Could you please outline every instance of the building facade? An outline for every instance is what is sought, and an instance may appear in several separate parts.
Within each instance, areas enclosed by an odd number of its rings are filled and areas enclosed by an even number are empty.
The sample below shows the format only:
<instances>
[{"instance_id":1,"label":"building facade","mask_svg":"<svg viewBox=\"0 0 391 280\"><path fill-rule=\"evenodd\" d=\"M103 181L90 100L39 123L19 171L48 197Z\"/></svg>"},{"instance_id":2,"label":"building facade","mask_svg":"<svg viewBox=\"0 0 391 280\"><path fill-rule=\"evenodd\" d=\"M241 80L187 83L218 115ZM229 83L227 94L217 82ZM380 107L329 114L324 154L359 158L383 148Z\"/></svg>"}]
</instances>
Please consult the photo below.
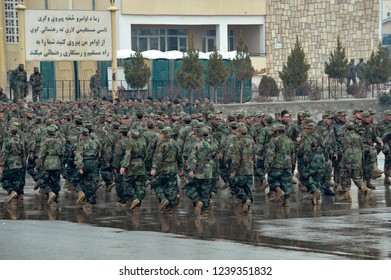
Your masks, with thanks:
<instances>
[{"instance_id":1,"label":"building facade","mask_svg":"<svg viewBox=\"0 0 391 280\"><path fill-rule=\"evenodd\" d=\"M191 34L197 49L204 52L212 51L215 45L221 52L234 51L241 35L249 49L255 73L267 73L278 80L278 74L286 60L297 36L303 47L310 67L310 78L324 77L324 62L328 60L329 54L335 47L338 34L349 58L369 58L370 54L376 47L381 37L381 15L386 5L382 1L366 0L247 0L243 1L231 0L117 0L115 4L119 9L117 16L117 49L134 49L138 47L141 51L155 49L163 51L177 50L186 51ZM18 46L17 13L14 9L19 0L4 0L0 8L0 54L1 84L5 83L4 74L18 66ZM76 79L87 80L97 68L103 69L110 63L85 62L75 63L67 61L43 64L37 61L26 62L26 70L31 73L34 66L38 66L48 73L54 72L53 79L71 81ZM27 9L106 10L111 5L109 0L24 0ZM69 84L70 92L75 85Z\"/></svg>"}]
</instances>

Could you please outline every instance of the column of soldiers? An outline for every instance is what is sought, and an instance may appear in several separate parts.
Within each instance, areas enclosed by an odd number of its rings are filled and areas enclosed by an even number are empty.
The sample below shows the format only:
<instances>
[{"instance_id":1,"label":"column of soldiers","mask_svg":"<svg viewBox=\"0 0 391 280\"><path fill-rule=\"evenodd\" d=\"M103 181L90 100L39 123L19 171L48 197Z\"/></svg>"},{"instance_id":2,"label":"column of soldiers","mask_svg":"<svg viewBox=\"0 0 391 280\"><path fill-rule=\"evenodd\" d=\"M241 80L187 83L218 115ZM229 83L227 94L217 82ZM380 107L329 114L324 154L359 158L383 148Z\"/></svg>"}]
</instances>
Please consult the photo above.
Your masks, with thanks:
<instances>
[{"instance_id":1,"label":"column of soldiers","mask_svg":"<svg viewBox=\"0 0 391 280\"><path fill-rule=\"evenodd\" d=\"M150 187L156 196L159 210L172 214L179 205L181 188L193 203L195 215L207 217L215 198L219 179L223 181L221 189L228 188L232 195L236 197L243 213L251 213L254 202L254 187L263 191L269 186L268 201L282 202L283 207L289 207L293 184L298 183L307 194L303 197L315 205L320 203L322 195L332 195L337 201L351 202L349 194L352 179L363 195L364 201L368 201L375 186L370 181L380 177L383 172L377 166L377 154L382 151L386 156L384 185L390 185L391 169L391 111L386 111L383 121L373 124L373 113L355 109L352 121L346 121L346 112L326 111L318 123L313 120L309 112L300 112L296 123L291 120L291 114L285 110L273 117L267 114L246 115L242 114L223 116L222 112L215 109L209 99L205 99L205 105L193 105L187 98L162 101L149 98L146 100L112 101L94 100L82 102L13 102L0 103L0 157L1 183L9 195L7 202L16 204L23 199L26 172L36 181L34 188L47 196L47 204L54 205L60 201L61 177L66 181L63 188L77 193L74 204L83 205L84 211L91 211L96 201L96 190L101 187L110 193L114 188L118 199L118 206L134 210L140 207L145 196L145 188Z\"/></svg>"}]
</instances>

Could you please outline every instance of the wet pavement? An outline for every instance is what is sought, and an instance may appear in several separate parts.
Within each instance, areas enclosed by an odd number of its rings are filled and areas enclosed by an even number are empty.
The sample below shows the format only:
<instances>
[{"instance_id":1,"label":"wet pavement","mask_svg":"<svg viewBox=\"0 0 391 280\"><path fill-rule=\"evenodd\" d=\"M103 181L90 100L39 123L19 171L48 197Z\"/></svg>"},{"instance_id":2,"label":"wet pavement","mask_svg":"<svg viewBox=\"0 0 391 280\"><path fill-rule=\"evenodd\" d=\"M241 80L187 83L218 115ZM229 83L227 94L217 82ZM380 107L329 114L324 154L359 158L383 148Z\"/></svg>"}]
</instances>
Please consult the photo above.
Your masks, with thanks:
<instances>
[{"instance_id":1,"label":"wet pavement","mask_svg":"<svg viewBox=\"0 0 391 280\"><path fill-rule=\"evenodd\" d=\"M44 195L33 189L33 181L27 175L24 199L18 206L11 207L6 201L7 195L3 189L0 193L0 259L190 259L391 259L391 189L383 185L384 176L372 182L377 186L368 203L364 203L362 195L353 184L351 192L352 203L337 203L334 197L324 196L320 205L313 206L309 200L303 199L304 193L296 187L289 208L282 207L281 203L269 202L266 197L266 193L255 189L252 214L244 215L241 211L239 201L231 197L228 189L218 191L208 218L197 218L193 216L193 206L182 189L180 205L173 214L162 213L158 211L159 204L156 197L147 189L146 197L138 211L116 206L117 197L114 190L109 194L103 189L97 190L97 202L91 213L84 212L81 207L74 205L77 197L75 192L62 189L57 207L48 206ZM379 166L384 166L380 157Z\"/></svg>"}]
</instances>

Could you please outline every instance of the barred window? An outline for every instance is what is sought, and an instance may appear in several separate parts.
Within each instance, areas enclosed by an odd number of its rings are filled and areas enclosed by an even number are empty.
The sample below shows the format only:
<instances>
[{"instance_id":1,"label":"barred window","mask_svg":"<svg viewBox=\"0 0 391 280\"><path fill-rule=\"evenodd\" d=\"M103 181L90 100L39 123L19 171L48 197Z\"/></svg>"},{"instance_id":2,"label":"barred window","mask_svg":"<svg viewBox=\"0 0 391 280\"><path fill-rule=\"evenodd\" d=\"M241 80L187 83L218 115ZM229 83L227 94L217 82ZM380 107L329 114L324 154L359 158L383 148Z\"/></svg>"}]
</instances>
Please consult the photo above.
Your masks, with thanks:
<instances>
[{"instance_id":1,"label":"barred window","mask_svg":"<svg viewBox=\"0 0 391 280\"><path fill-rule=\"evenodd\" d=\"M18 43L19 39L18 36L19 32L18 31L18 13L16 9L17 4L19 0L4 0L5 30L6 42L9 43Z\"/></svg>"}]
</instances>

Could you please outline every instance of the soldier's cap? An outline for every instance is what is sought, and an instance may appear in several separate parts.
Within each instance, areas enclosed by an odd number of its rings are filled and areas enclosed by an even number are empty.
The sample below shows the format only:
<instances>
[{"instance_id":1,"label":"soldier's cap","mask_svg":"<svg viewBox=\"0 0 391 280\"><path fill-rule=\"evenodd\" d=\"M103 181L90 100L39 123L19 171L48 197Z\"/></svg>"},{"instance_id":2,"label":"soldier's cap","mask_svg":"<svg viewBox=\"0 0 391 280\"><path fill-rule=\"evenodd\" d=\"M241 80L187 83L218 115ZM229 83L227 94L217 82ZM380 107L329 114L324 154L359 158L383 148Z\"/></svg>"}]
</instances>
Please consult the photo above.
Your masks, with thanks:
<instances>
[{"instance_id":1,"label":"soldier's cap","mask_svg":"<svg viewBox=\"0 0 391 280\"><path fill-rule=\"evenodd\" d=\"M116 121L112 123L113 130L114 129L119 129L120 127L120 123Z\"/></svg>"},{"instance_id":2,"label":"soldier's cap","mask_svg":"<svg viewBox=\"0 0 391 280\"><path fill-rule=\"evenodd\" d=\"M371 115L375 115L375 111L373 110L368 110L368 111Z\"/></svg>"},{"instance_id":3,"label":"soldier's cap","mask_svg":"<svg viewBox=\"0 0 391 280\"><path fill-rule=\"evenodd\" d=\"M305 126L306 129L315 129L316 127L316 123L314 122L308 122Z\"/></svg>"},{"instance_id":4,"label":"soldier's cap","mask_svg":"<svg viewBox=\"0 0 391 280\"><path fill-rule=\"evenodd\" d=\"M18 127L14 126L10 126L10 132L14 134L18 132L19 131Z\"/></svg>"},{"instance_id":5,"label":"soldier's cap","mask_svg":"<svg viewBox=\"0 0 391 280\"><path fill-rule=\"evenodd\" d=\"M79 116L75 116L74 118L75 122L81 123L82 121L83 123L83 117Z\"/></svg>"},{"instance_id":6,"label":"soldier's cap","mask_svg":"<svg viewBox=\"0 0 391 280\"><path fill-rule=\"evenodd\" d=\"M166 127L162 129L161 133L165 135L171 135L172 133L172 129L170 127Z\"/></svg>"},{"instance_id":7,"label":"soldier's cap","mask_svg":"<svg viewBox=\"0 0 391 280\"><path fill-rule=\"evenodd\" d=\"M217 109L216 114L223 114L223 111L222 110L218 110Z\"/></svg>"},{"instance_id":8,"label":"soldier's cap","mask_svg":"<svg viewBox=\"0 0 391 280\"><path fill-rule=\"evenodd\" d=\"M353 112L353 114L355 114L359 112L363 112L363 110L359 109L354 109Z\"/></svg>"},{"instance_id":9,"label":"soldier's cap","mask_svg":"<svg viewBox=\"0 0 391 280\"><path fill-rule=\"evenodd\" d=\"M214 114L209 114L208 116L208 120L215 120L216 119L216 115Z\"/></svg>"},{"instance_id":10,"label":"soldier's cap","mask_svg":"<svg viewBox=\"0 0 391 280\"><path fill-rule=\"evenodd\" d=\"M191 119L190 115L184 115L182 118L182 120L186 122L190 122L191 120Z\"/></svg>"},{"instance_id":11,"label":"soldier's cap","mask_svg":"<svg viewBox=\"0 0 391 280\"><path fill-rule=\"evenodd\" d=\"M252 118L253 116L253 114L246 114L245 117L245 119Z\"/></svg>"},{"instance_id":12,"label":"soldier's cap","mask_svg":"<svg viewBox=\"0 0 391 280\"><path fill-rule=\"evenodd\" d=\"M391 110L386 110L384 113L385 116L390 115L391 115Z\"/></svg>"},{"instance_id":13,"label":"soldier's cap","mask_svg":"<svg viewBox=\"0 0 391 280\"><path fill-rule=\"evenodd\" d=\"M89 129L85 128L84 127L81 131L81 134L84 136L88 136L90 132L89 133Z\"/></svg>"},{"instance_id":14,"label":"soldier's cap","mask_svg":"<svg viewBox=\"0 0 391 280\"><path fill-rule=\"evenodd\" d=\"M93 124L90 122L84 122L84 124L83 124L85 128L90 129L94 128L93 127Z\"/></svg>"},{"instance_id":15,"label":"soldier's cap","mask_svg":"<svg viewBox=\"0 0 391 280\"><path fill-rule=\"evenodd\" d=\"M371 116L370 112L369 111L365 111L362 113L362 117L367 117Z\"/></svg>"},{"instance_id":16,"label":"soldier's cap","mask_svg":"<svg viewBox=\"0 0 391 280\"><path fill-rule=\"evenodd\" d=\"M163 129L164 127L164 122L163 122L159 120L157 122L156 120L155 126L159 128L159 129Z\"/></svg>"},{"instance_id":17,"label":"soldier's cap","mask_svg":"<svg viewBox=\"0 0 391 280\"><path fill-rule=\"evenodd\" d=\"M244 118L244 114L240 113L238 115L237 113L237 118L240 119Z\"/></svg>"},{"instance_id":18,"label":"soldier's cap","mask_svg":"<svg viewBox=\"0 0 391 280\"><path fill-rule=\"evenodd\" d=\"M163 119L167 119L168 117L168 115L164 114L163 113L160 117Z\"/></svg>"},{"instance_id":19,"label":"soldier's cap","mask_svg":"<svg viewBox=\"0 0 391 280\"><path fill-rule=\"evenodd\" d=\"M197 118L203 118L205 116L201 113L198 113L197 116Z\"/></svg>"},{"instance_id":20,"label":"soldier's cap","mask_svg":"<svg viewBox=\"0 0 391 280\"><path fill-rule=\"evenodd\" d=\"M129 132L129 129L125 126L121 126L118 128L118 132L120 132L125 133L125 134Z\"/></svg>"},{"instance_id":21,"label":"soldier's cap","mask_svg":"<svg viewBox=\"0 0 391 280\"><path fill-rule=\"evenodd\" d=\"M19 64L19 67L23 67L25 65L23 64Z\"/></svg>"},{"instance_id":22,"label":"soldier's cap","mask_svg":"<svg viewBox=\"0 0 391 280\"><path fill-rule=\"evenodd\" d=\"M196 119L193 119L190 123L191 126L195 126L200 122Z\"/></svg>"},{"instance_id":23,"label":"soldier's cap","mask_svg":"<svg viewBox=\"0 0 391 280\"><path fill-rule=\"evenodd\" d=\"M348 122L345 124L345 128L348 130L352 130L356 127L355 126L353 122Z\"/></svg>"},{"instance_id":24,"label":"soldier's cap","mask_svg":"<svg viewBox=\"0 0 391 280\"><path fill-rule=\"evenodd\" d=\"M57 132L57 127L54 125L49 125L47 128L47 133L50 134L55 134L56 130Z\"/></svg>"},{"instance_id":25,"label":"soldier's cap","mask_svg":"<svg viewBox=\"0 0 391 280\"><path fill-rule=\"evenodd\" d=\"M286 125L281 124L277 125L276 130L281 131L285 131L286 127L284 126Z\"/></svg>"},{"instance_id":26,"label":"soldier's cap","mask_svg":"<svg viewBox=\"0 0 391 280\"><path fill-rule=\"evenodd\" d=\"M210 131L208 127L203 127L202 130L202 136L208 136L210 133Z\"/></svg>"},{"instance_id":27,"label":"soldier's cap","mask_svg":"<svg viewBox=\"0 0 391 280\"><path fill-rule=\"evenodd\" d=\"M263 117L263 114L261 113L256 113L255 115L254 113L254 118L259 118Z\"/></svg>"},{"instance_id":28,"label":"soldier's cap","mask_svg":"<svg viewBox=\"0 0 391 280\"><path fill-rule=\"evenodd\" d=\"M235 116L231 115L229 115L228 114L227 119L231 122L235 121Z\"/></svg>"},{"instance_id":29,"label":"soldier's cap","mask_svg":"<svg viewBox=\"0 0 391 280\"><path fill-rule=\"evenodd\" d=\"M278 125L275 124L271 125L271 129L270 127L271 131L276 131L277 130L277 126Z\"/></svg>"},{"instance_id":30,"label":"soldier's cap","mask_svg":"<svg viewBox=\"0 0 391 280\"><path fill-rule=\"evenodd\" d=\"M247 134L248 130L246 126L243 125L238 128L238 132L242 133L243 134Z\"/></svg>"},{"instance_id":31,"label":"soldier's cap","mask_svg":"<svg viewBox=\"0 0 391 280\"><path fill-rule=\"evenodd\" d=\"M39 68L38 67L34 67L34 70L38 70Z\"/></svg>"},{"instance_id":32,"label":"soldier's cap","mask_svg":"<svg viewBox=\"0 0 391 280\"><path fill-rule=\"evenodd\" d=\"M203 128L201 127L197 127L199 128L196 128L194 133L199 136L202 136L203 134Z\"/></svg>"},{"instance_id":33,"label":"soldier's cap","mask_svg":"<svg viewBox=\"0 0 391 280\"><path fill-rule=\"evenodd\" d=\"M25 112L28 113L34 113L34 110L31 108L26 108Z\"/></svg>"},{"instance_id":34,"label":"soldier's cap","mask_svg":"<svg viewBox=\"0 0 391 280\"><path fill-rule=\"evenodd\" d=\"M304 111L303 114L304 117L311 117L311 113L308 111Z\"/></svg>"},{"instance_id":35,"label":"soldier's cap","mask_svg":"<svg viewBox=\"0 0 391 280\"><path fill-rule=\"evenodd\" d=\"M233 120L230 124L230 127L233 129L237 129L238 125L238 123L234 121Z\"/></svg>"},{"instance_id":36,"label":"soldier's cap","mask_svg":"<svg viewBox=\"0 0 391 280\"><path fill-rule=\"evenodd\" d=\"M269 115L265 115L267 116L263 116L265 117L262 119L268 123L272 123L273 122L273 118Z\"/></svg>"},{"instance_id":37,"label":"soldier's cap","mask_svg":"<svg viewBox=\"0 0 391 280\"><path fill-rule=\"evenodd\" d=\"M333 115L329 113L325 112L322 116L323 119L333 119Z\"/></svg>"},{"instance_id":38,"label":"soldier's cap","mask_svg":"<svg viewBox=\"0 0 391 280\"><path fill-rule=\"evenodd\" d=\"M338 116L344 115L342 116L346 116L346 111L338 111L337 115L338 113Z\"/></svg>"},{"instance_id":39,"label":"soldier's cap","mask_svg":"<svg viewBox=\"0 0 391 280\"><path fill-rule=\"evenodd\" d=\"M35 122L38 123L42 121L43 119L43 117L41 116L36 116L35 118Z\"/></svg>"},{"instance_id":40,"label":"soldier's cap","mask_svg":"<svg viewBox=\"0 0 391 280\"><path fill-rule=\"evenodd\" d=\"M131 129L130 131L130 135L134 138L139 138L141 134L139 133L141 132L136 129Z\"/></svg>"}]
</instances>

